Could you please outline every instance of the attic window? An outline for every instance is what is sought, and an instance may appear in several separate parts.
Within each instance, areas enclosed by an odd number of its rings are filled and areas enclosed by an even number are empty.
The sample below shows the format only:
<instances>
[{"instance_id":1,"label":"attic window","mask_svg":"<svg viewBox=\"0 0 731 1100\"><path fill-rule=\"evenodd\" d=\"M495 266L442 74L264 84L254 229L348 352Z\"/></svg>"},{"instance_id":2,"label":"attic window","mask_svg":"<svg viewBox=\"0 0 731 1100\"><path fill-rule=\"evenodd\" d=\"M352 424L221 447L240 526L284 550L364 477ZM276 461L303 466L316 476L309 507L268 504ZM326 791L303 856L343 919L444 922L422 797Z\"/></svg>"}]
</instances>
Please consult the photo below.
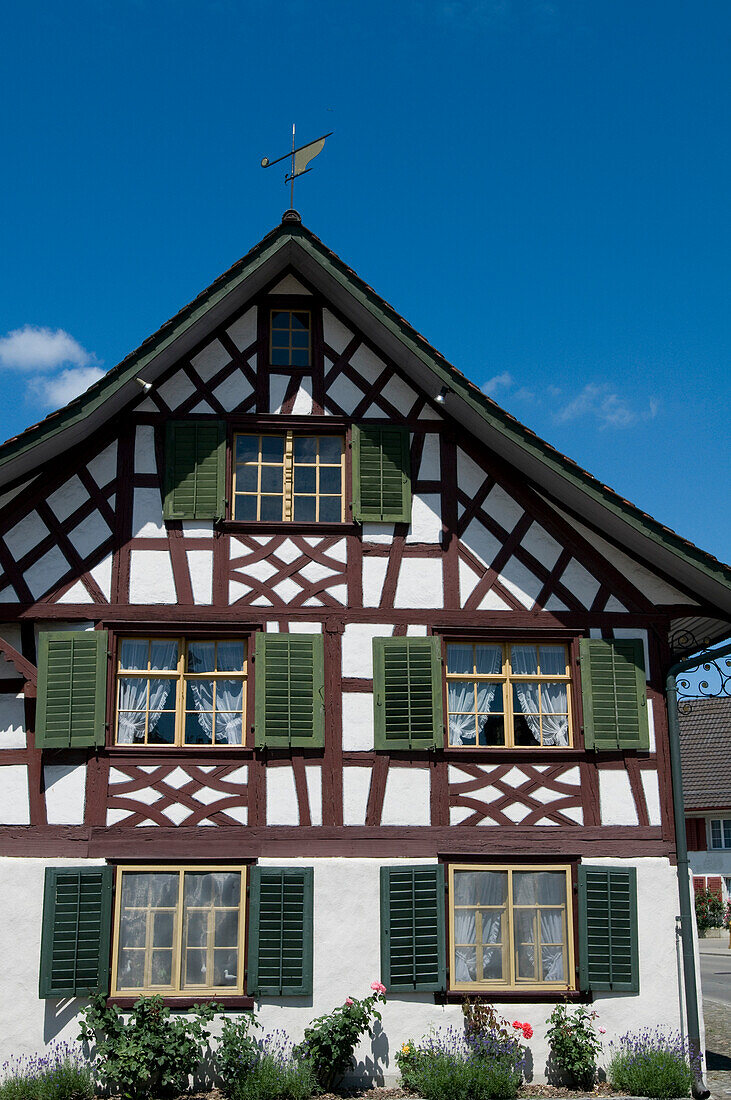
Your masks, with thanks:
<instances>
[{"instance_id":1,"label":"attic window","mask_svg":"<svg viewBox=\"0 0 731 1100\"><path fill-rule=\"evenodd\" d=\"M270 310L270 361L272 366L310 367L311 363L311 314L307 311Z\"/></svg>"}]
</instances>

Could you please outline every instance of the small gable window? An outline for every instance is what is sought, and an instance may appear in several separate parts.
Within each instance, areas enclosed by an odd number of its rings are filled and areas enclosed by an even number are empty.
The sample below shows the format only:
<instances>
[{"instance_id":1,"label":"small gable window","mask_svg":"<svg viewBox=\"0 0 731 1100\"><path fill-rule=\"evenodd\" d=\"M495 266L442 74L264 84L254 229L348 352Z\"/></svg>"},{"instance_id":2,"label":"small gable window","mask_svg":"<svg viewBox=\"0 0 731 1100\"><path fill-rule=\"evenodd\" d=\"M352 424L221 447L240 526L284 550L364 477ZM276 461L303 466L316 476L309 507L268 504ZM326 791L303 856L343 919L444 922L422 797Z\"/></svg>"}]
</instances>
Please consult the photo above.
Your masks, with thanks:
<instances>
[{"instance_id":1,"label":"small gable window","mask_svg":"<svg viewBox=\"0 0 731 1100\"><path fill-rule=\"evenodd\" d=\"M311 316L308 311L270 310L270 361L272 366L310 367L311 363Z\"/></svg>"},{"instance_id":2,"label":"small gable window","mask_svg":"<svg viewBox=\"0 0 731 1100\"><path fill-rule=\"evenodd\" d=\"M731 850L731 818L725 819L712 819L710 823L711 835L711 849L717 849L727 848Z\"/></svg>"},{"instance_id":3,"label":"small gable window","mask_svg":"<svg viewBox=\"0 0 731 1100\"><path fill-rule=\"evenodd\" d=\"M275 434L236 434L234 444L233 519L243 521L343 522L344 494L344 440L342 436L300 434L289 431Z\"/></svg>"}]
</instances>

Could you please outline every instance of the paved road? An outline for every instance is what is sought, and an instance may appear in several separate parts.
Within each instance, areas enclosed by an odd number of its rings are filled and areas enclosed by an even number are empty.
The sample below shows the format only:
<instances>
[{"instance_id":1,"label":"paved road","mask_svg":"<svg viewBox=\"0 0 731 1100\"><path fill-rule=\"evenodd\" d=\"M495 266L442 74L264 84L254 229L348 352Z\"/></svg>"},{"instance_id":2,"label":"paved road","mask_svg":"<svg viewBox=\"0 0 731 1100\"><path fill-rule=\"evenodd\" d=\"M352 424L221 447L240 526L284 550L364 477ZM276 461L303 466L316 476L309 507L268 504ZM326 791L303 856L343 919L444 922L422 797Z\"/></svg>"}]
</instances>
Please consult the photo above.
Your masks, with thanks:
<instances>
[{"instance_id":1,"label":"paved road","mask_svg":"<svg viewBox=\"0 0 731 1100\"><path fill-rule=\"evenodd\" d=\"M731 1009L731 951L725 946L725 955L715 951L711 952L702 950L701 955L701 977L703 996L726 1005Z\"/></svg>"},{"instance_id":2,"label":"paved road","mask_svg":"<svg viewBox=\"0 0 731 1100\"><path fill-rule=\"evenodd\" d=\"M707 1082L711 1090L713 1100L731 1100L731 952L728 948L728 940L700 941L701 980L703 994L706 1040Z\"/></svg>"}]
</instances>

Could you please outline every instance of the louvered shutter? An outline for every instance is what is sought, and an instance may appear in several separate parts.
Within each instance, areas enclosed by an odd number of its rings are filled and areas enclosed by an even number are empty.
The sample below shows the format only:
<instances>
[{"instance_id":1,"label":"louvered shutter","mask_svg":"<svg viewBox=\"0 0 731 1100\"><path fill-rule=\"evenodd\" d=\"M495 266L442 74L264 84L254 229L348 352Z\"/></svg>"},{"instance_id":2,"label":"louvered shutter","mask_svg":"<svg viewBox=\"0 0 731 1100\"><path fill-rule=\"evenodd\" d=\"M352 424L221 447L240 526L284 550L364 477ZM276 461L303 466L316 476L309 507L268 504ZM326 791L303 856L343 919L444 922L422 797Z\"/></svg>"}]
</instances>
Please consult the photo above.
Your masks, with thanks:
<instances>
[{"instance_id":1,"label":"louvered shutter","mask_svg":"<svg viewBox=\"0 0 731 1100\"><path fill-rule=\"evenodd\" d=\"M433 637L426 638L399 637L395 638L377 638L373 640L375 745L377 749L391 750L432 748L443 744L443 719L440 639Z\"/></svg>"},{"instance_id":2,"label":"louvered shutter","mask_svg":"<svg viewBox=\"0 0 731 1100\"><path fill-rule=\"evenodd\" d=\"M411 510L410 436L406 428L370 425L353 427L353 518L358 521L391 522L411 522Z\"/></svg>"},{"instance_id":3,"label":"louvered shutter","mask_svg":"<svg viewBox=\"0 0 731 1100\"><path fill-rule=\"evenodd\" d=\"M165 482L164 518L172 520L195 519L222 519L225 513L225 425L218 421L169 421L166 427Z\"/></svg>"},{"instance_id":4,"label":"louvered shutter","mask_svg":"<svg viewBox=\"0 0 731 1100\"><path fill-rule=\"evenodd\" d=\"M251 995L306 995L312 992L313 910L313 868L278 868L252 867L249 878L250 888L247 989Z\"/></svg>"},{"instance_id":5,"label":"louvered shutter","mask_svg":"<svg viewBox=\"0 0 731 1100\"><path fill-rule=\"evenodd\" d=\"M445 937L445 879L442 865L381 867L381 967L382 981L390 992L428 991L444 990L446 986Z\"/></svg>"},{"instance_id":6,"label":"louvered shutter","mask_svg":"<svg viewBox=\"0 0 731 1100\"><path fill-rule=\"evenodd\" d=\"M582 989L639 992L639 974L636 889L636 871L633 867L624 869L595 867L580 865L579 870L579 907L580 983Z\"/></svg>"},{"instance_id":7,"label":"louvered shutter","mask_svg":"<svg viewBox=\"0 0 731 1100\"><path fill-rule=\"evenodd\" d=\"M693 884L694 894L697 895L700 893L705 891L706 887L706 881L705 876L693 876Z\"/></svg>"},{"instance_id":8,"label":"louvered shutter","mask_svg":"<svg viewBox=\"0 0 731 1100\"><path fill-rule=\"evenodd\" d=\"M107 679L107 631L66 631L62 632L43 632L39 633L37 704L35 742L38 748L70 748L103 745L105 740L106 687Z\"/></svg>"},{"instance_id":9,"label":"louvered shutter","mask_svg":"<svg viewBox=\"0 0 731 1100\"><path fill-rule=\"evenodd\" d=\"M721 876L707 876L707 889L709 893L716 894L720 898L722 898L723 892L723 881Z\"/></svg>"},{"instance_id":10,"label":"louvered shutter","mask_svg":"<svg viewBox=\"0 0 731 1100\"><path fill-rule=\"evenodd\" d=\"M699 819L687 818L685 822L686 830L686 843L689 851L707 851L706 824L705 819Z\"/></svg>"},{"instance_id":11,"label":"louvered shutter","mask_svg":"<svg viewBox=\"0 0 731 1100\"><path fill-rule=\"evenodd\" d=\"M609 641L594 639L580 639L580 656L584 721L584 735L586 748L599 751L622 749L649 750L649 733L643 648L640 639L628 639Z\"/></svg>"},{"instance_id":12,"label":"louvered shutter","mask_svg":"<svg viewBox=\"0 0 731 1100\"><path fill-rule=\"evenodd\" d=\"M260 632L256 640L255 673L255 743L257 747L322 747L324 743L324 651L322 635L268 635Z\"/></svg>"},{"instance_id":13,"label":"louvered shutter","mask_svg":"<svg viewBox=\"0 0 731 1100\"><path fill-rule=\"evenodd\" d=\"M109 988L109 963L113 878L113 868L106 866L84 868L46 868L45 878L39 992L41 998L57 998L107 993Z\"/></svg>"}]
</instances>

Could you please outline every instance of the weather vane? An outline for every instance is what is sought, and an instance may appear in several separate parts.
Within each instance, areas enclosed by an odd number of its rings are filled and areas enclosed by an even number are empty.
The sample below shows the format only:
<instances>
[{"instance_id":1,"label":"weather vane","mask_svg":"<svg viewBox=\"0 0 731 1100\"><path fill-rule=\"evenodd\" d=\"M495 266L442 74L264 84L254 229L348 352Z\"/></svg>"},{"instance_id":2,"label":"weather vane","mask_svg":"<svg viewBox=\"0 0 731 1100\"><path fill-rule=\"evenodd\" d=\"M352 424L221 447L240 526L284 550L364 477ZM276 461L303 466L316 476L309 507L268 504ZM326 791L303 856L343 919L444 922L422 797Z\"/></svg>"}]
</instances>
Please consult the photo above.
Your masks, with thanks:
<instances>
[{"instance_id":1,"label":"weather vane","mask_svg":"<svg viewBox=\"0 0 731 1100\"><path fill-rule=\"evenodd\" d=\"M295 124L292 128L292 148L290 152L272 161L265 157L261 162L261 166L265 168L277 164L291 156L291 168L289 173L285 175L285 183L290 182L290 209L294 206L293 198L294 182L295 178L311 170L308 166L309 162L322 151L327 137L331 136L332 131L304 145L295 148Z\"/></svg>"}]
</instances>

